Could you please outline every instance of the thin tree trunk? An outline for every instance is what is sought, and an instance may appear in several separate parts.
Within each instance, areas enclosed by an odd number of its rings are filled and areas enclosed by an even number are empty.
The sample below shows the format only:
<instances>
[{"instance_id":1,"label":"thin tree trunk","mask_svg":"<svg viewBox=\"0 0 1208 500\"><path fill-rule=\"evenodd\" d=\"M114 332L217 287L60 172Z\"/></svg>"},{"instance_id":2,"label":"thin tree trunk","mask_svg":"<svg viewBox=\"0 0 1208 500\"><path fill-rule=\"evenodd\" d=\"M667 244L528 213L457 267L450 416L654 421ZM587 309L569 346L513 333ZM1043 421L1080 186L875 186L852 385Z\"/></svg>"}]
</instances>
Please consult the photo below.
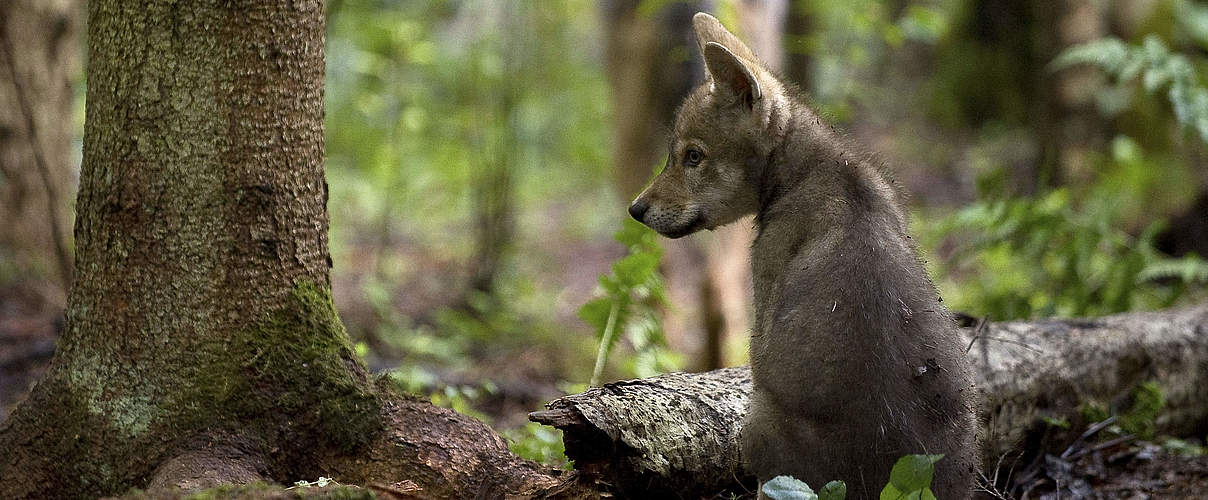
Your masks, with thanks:
<instances>
[{"instance_id":1,"label":"thin tree trunk","mask_svg":"<svg viewBox=\"0 0 1208 500\"><path fill-rule=\"evenodd\" d=\"M0 427L0 498L93 498L122 492L131 487L190 487L265 479L286 483L325 476L359 484L412 480L426 497L464 497L489 492L533 494L556 484L555 477L510 453L502 440L481 423L375 385L355 357L330 299L323 122L324 6L321 1L179 3L165 0L96 0L89 3L89 36L87 121L76 227L78 272L69 297L65 330L47 375Z\"/></svg>"},{"instance_id":2,"label":"thin tree trunk","mask_svg":"<svg viewBox=\"0 0 1208 500\"><path fill-rule=\"evenodd\" d=\"M1100 318L1009 322L964 329L964 342L972 342L969 357L978 374L978 385L982 393L982 455L988 466L1053 429L1045 425L1044 418L1070 421L1066 444L1087 426L1081 412L1085 404L1101 405L1115 412L1127 408L1138 385L1152 381L1160 385L1166 404L1154 423L1156 433L1196 437L1208 430L1208 303L1199 306L1161 312L1130 313ZM552 401L545 410L532 413L529 419L563 429L567 455L587 478L612 485L623 493L649 495L665 493L682 497L711 496L726 488L737 491L751 487L743 466L737 438L750 389L750 372L745 366L694 374L679 373L646 379L618 382ZM865 397L856 391L851 397Z\"/></svg>"},{"instance_id":3,"label":"thin tree trunk","mask_svg":"<svg viewBox=\"0 0 1208 500\"><path fill-rule=\"evenodd\" d=\"M33 0L14 0L0 3L0 259L15 267L1 270L24 279L51 279L60 285L63 295L54 299L60 307L70 281L71 267L69 226L71 218L69 198L73 185L73 167L71 157L73 89L72 78L78 69L78 36L81 5L74 1L48 2Z\"/></svg>"},{"instance_id":4,"label":"thin tree trunk","mask_svg":"<svg viewBox=\"0 0 1208 500\"><path fill-rule=\"evenodd\" d=\"M810 35L816 28L817 21L806 2L790 1L787 10L784 28L786 38L784 72L789 79L807 92L811 90L811 85L813 80L814 58L810 52L811 48L807 42Z\"/></svg>"},{"instance_id":5,"label":"thin tree trunk","mask_svg":"<svg viewBox=\"0 0 1208 500\"><path fill-rule=\"evenodd\" d=\"M1045 109L1036 124L1043 162L1042 168L1047 167L1047 181L1052 185L1078 185L1088 183L1095 175L1094 157L1097 151L1101 151L1109 136L1110 126L1095 107L1094 96L1103 83L1103 75L1095 68L1083 66L1063 69L1042 79L1045 83L1039 94ZM1054 5L1050 2L1039 2L1034 5L1037 19L1047 20L1045 36L1038 42L1041 61L1047 63L1064 50L1108 35L1108 4L1095 0L1062 0Z\"/></svg>"},{"instance_id":6,"label":"thin tree trunk","mask_svg":"<svg viewBox=\"0 0 1208 500\"><path fill-rule=\"evenodd\" d=\"M497 277L511 246L515 229L513 179L518 157L516 133L519 129L516 113L521 90L519 86L523 79L522 72L530 50L526 45L527 35L524 24L528 16L524 2L508 2L486 7L495 11L489 17L497 21L492 31L503 34L500 38L502 45L491 49L500 52L505 57L505 75L500 80L496 93L479 94L468 97L477 104L484 120L474 132L483 154L479 156L479 173L473 181L475 205L475 247L468 293L494 294Z\"/></svg>"}]
</instances>

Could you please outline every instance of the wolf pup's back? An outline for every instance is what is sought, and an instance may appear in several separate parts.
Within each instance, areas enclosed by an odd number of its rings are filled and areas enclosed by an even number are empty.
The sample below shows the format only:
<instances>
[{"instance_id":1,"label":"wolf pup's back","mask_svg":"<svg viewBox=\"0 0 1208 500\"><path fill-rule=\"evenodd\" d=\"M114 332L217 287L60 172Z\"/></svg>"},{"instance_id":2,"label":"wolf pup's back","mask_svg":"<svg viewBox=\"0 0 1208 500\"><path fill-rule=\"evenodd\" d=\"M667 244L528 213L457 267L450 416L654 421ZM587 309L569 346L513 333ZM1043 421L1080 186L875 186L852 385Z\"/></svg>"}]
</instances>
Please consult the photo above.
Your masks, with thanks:
<instances>
[{"instance_id":1,"label":"wolf pup's back","mask_svg":"<svg viewBox=\"0 0 1208 500\"><path fill-rule=\"evenodd\" d=\"M887 481L894 461L906 454L945 454L936 469L933 491L943 500L969 497L975 468L975 389L956 329L924 270L907 233L907 222L897 189L885 173L818 118L793 91L764 68L750 49L708 14L697 14L693 23L710 78L687 98L677 117L666 168L630 206L631 216L672 239L755 214L759 232L752 249L756 315L750 350L754 390L742 433L743 456L761 481L789 474L817 487L835 478L847 482L850 499L875 498Z\"/></svg>"}]
</instances>

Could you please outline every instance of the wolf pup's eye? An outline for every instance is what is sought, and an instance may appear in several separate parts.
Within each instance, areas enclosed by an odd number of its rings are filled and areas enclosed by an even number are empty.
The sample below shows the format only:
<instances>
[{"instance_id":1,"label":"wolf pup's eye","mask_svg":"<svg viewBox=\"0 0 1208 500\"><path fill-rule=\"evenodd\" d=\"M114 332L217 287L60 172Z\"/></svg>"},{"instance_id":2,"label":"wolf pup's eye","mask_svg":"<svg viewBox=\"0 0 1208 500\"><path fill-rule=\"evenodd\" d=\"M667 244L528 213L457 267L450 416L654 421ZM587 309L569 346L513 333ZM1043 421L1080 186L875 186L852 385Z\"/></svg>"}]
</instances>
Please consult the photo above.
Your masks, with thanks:
<instances>
[{"instance_id":1,"label":"wolf pup's eye","mask_svg":"<svg viewBox=\"0 0 1208 500\"><path fill-rule=\"evenodd\" d=\"M699 150L693 149L687 149L684 154L684 161L685 165L690 166L695 166L699 165L703 158L703 154Z\"/></svg>"}]
</instances>

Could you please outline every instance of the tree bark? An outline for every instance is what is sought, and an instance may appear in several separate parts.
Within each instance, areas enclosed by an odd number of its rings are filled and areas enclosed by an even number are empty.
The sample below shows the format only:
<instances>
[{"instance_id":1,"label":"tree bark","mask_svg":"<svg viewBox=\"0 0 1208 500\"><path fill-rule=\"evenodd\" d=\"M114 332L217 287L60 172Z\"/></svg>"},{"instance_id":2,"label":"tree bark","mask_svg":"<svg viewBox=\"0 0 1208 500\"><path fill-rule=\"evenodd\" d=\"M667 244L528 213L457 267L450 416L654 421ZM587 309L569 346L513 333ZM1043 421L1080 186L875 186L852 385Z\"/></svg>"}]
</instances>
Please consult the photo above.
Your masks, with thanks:
<instances>
[{"instance_id":1,"label":"tree bark","mask_svg":"<svg viewBox=\"0 0 1208 500\"><path fill-rule=\"evenodd\" d=\"M1068 420L1074 433L1082 427L1082 405L1097 404L1115 410L1125 408L1138 385L1155 380L1164 392L1166 406L1155 422L1157 432L1175 435L1200 435L1208 429L1208 304L1193 307L1163 312L1130 313L1100 318L997 323L963 330L965 342L973 342L968 358L975 366L982 395L983 457L989 464L1046 431L1041 416ZM619 382L552 401L545 410L532 413L529 419L562 429L568 458L574 460L578 471L630 494L672 494L684 497L711 495L726 488L739 491L753 487L743 470L737 437L750 388L749 369L741 367L696 374L673 374L647 379Z\"/></svg>"},{"instance_id":2,"label":"tree bark","mask_svg":"<svg viewBox=\"0 0 1208 500\"><path fill-rule=\"evenodd\" d=\"M78 203L76 275L68 301L65 328L47 375L0 427L0 498L92 498L120 493L131 487L187 488L264 479L285 483L325 476L357 483L411 481L426 497L463 497L483 492L529 494L556 487L556 476L511 454L502 440L481 423L375 385L354 355L330 299L323 122L324 3L316 0L261 2L96 0L89 3L87 123Z\"/></svg>"},{"instance_id":3,"label":"tree bark","mask_svg":"<svg viewBox=\"0 0 1208 500\"><path fill-rule=\"evenodd\" d=\"M81 5L74 0L51 2L36 0L17 0L0 3L0 201L0 260L15 267L0 269L2 273L17 275L19 279L50 279L63 291L54 301L61 307L70 281L71 266L68 228L71 216L69 195L73 188L72 135L73 78L78 68L78 38Z\"/></svg>"}]
</instances>

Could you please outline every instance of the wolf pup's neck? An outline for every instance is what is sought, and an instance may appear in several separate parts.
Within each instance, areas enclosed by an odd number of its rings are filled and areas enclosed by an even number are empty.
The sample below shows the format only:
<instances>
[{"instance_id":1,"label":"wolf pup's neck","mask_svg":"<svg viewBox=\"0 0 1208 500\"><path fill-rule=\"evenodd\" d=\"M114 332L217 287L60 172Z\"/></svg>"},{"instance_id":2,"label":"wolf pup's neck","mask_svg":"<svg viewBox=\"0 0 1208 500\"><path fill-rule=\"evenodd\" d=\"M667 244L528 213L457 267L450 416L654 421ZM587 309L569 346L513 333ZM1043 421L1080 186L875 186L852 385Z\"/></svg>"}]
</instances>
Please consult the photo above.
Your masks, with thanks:
<instances>
[{"instance_id":1,"label":"wolf pup's neck","mask_svg":"<svg viewBox=\"0 0 1208 500\"><path fill-rule=\"evenodd\" d=\"M905 218L901 208L901 195L895 183L865 154L849 146L842 136L797 98L791 98L783 105L774 107L770 112L767 134L775 138L768 150L759 152L752 162L758 177L758 208L755 221L761 230L776 220L785 217L799 218L804 223L842 223L850 217L870 215L892 218L905 232Z\"/></svg>"}]
</instances>

